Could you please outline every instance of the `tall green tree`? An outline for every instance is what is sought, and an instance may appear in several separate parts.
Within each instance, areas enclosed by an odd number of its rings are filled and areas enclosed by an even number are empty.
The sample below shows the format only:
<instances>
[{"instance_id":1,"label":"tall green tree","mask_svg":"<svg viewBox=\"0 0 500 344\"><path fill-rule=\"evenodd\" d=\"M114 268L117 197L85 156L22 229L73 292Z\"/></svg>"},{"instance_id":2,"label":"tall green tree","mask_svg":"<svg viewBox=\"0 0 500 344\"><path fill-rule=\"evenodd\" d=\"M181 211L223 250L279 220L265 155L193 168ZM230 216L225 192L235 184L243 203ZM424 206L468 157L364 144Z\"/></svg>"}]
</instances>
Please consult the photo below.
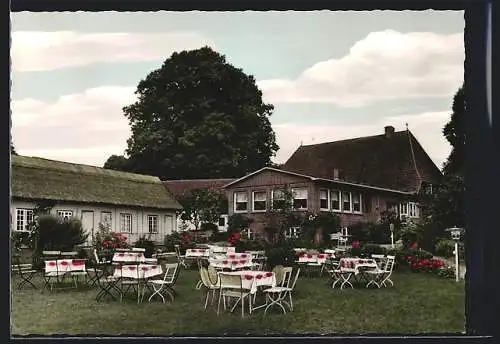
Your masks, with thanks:
<instances>
[{"instance_id":1,"label":"tall green tree","mask_svg":"<svg viewBox=\"0 0 500 344\"><path fill-rule=\"evenodd\" d=\"M126 153L128 157L130 170L158 176L163 179L237 177L271 164L271 158L278 149L274 133L269 120L274 108L262 101L262 93L256 85L254 77L229 64L223 56L207 47L195 50L178 52L171 55L159 69L153 71L139 82L136 92L139 101L122 109L131 126L132 136L128 139ZM123 159L114 157L112 161L108 160L106 166L112 168L123 168Z\"/></svg>"},{"instance_id":2,"label":"tall green tree","mask_svg":"<svg viewBox=\"0 0 500 344\"><path fill-rule=\"evenodd\" d=\"M443 182L435 190L432 195L426 195L424 199L423 206L427 224L429 229L432 229L433 235L441 237L445 237L450 236L443 230L453 226L465 227L465 186L464 182L465 148L466 136L465 131L466 97L462 86L456 93L453 100L451 120L443 127L443 133L445 137L452 146L452 150L443 168Z\"/></svg>"},{"instance_id":3,"label":"tall green tree","mask_svg":"<svg viewBox=\"0 0 500 344\"><path fill-rule=\"evenodd\" d=\"M453 100L451 120L443 127L443 134L452 147L452 150L443 168L443 174L448 175L457 174L463 177L464 175L465 159L465 144L466 140L465 127L465 122L466 100L463 85L456 93Z\"/></svg>"}]
</instances>

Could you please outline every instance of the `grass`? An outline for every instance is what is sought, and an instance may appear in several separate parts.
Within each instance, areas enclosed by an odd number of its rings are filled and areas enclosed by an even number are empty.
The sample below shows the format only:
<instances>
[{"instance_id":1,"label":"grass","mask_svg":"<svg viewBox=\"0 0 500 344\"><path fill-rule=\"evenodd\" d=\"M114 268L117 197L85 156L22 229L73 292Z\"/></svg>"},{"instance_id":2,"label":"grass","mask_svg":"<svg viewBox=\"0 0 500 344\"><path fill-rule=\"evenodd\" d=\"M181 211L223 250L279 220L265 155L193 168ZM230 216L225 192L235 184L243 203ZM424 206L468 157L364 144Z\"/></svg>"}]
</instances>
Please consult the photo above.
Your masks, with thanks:
<instances>
[{"instance_id":1,"label":"grass","mask_svg":"<svg viewBox=\"0 0 500 344\"><path fill-rule=\"evenodd\" d=\"M181 270L176 289L179 295L174 303L155 301L138 304L132 298L121 302L107 299L99 303L95 302L96 289L83 288L40 293L40 288L17 290L14 284L12 288L11 331L12 335L44 334L95 335L238 335L252 334L256 335L289 334L364 334L387 333L411 334L424 333L463 333L465 321L465 298L464 283L424 274L394 272L393 277L394 287L378 289L332 289L326 283L327 277L299 277L294 295L294 311L283 315L278 309L264 316L262 309L242 319L241 312L216 314L216 306L203 310L204 291L194 289L199 273L193 270ZM37 286L42 287L42 278L36 278Z\"/></svg>"}]
</instances>

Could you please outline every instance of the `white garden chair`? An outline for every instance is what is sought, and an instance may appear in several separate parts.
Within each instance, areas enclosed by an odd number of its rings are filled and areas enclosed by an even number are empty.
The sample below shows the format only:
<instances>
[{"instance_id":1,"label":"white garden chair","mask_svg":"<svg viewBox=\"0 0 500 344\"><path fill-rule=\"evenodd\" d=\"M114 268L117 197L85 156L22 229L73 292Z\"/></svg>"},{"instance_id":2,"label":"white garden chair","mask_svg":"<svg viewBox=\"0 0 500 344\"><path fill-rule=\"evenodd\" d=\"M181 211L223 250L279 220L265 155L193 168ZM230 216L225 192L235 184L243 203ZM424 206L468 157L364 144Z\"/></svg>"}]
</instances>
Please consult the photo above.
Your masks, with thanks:
<instances>
[{"instance_id":1,"label":"white garden chair","mask_svg":"<svg viewBox=\"0 0 500 344\"><path fill-rule=\"evenodd\" d=\"M264 290L266 297L266 307L263 314L266 314L269 308L270 308L274 305L280 306L284 313L286 313L286 310L282 303L288 304L284 301L290 290L290 284L293 268L291 267L283 267L283 278L280 283L273 287ZM289 305L289 309L294 306ZM300 269L297 270L300 271Z\"/></svg>"},{"instance_id":2,"label":"white garden chair","mask_svg":"<svg viewBox=\"0 0 500 344\"><path fill-rule=\"evenodd\" d=\"M250 315L252 312L252 303L249 289L244 289L242 285L242 275L237 275L220 272L219 275L219 294L217 311L217 315L219 315L221 299L223 301L224 311L226 308L226 299L236 299L235 303L231 309L231 312L233 312L237 305L241 302L241 314L244 318L244 309L245 299L247 299Z\"/></svg>"},{"instance_id":3,"label":"white garden chair","mask_svg":"<svg viewBox=\"0 0 500 344\"><path fill-rule=\"evenodd\" d=\"M210 296L210 292L212 292L212 304L213 304L215 297L216 292L219 288L217 284L218 283L213 283L210 279L208 271L206 267L200 267L200 277L203 285L206 289L207 293L206 294L205 304L204 308L206 309L208 304L208 301Z\"/></svg>"},{"instance_id":4,"label":"white garden chair","mask_svg":"<svg viewBox=\"0 0 500 344\"><path fill-rule=\"evenodd\" d=\"M187 265L185 259L185 255L181 255L180 246L178 245L174 245L176 256L178 260L178 263L186 268L187 268Z\"/></svg>"},{"instance_id":5,"label":"white garden chair","mask_svg":"<svg viewBox=\"0 0 500 344\"><path fill-rule=\"evenodd\" d=\"M383 269L385 264L385 259L386 261L385 255L381 254L373 254L372 253L371 258L374 259L380 269Z\"/></svg>"},{"instance_id":6,"label":"white garden chair","mask_svg":"<svg viewBox=\"0 0 500 344\"><path fill-rule=\"evenodd\" d=\"M178 274L179 263L173 263L171 264L165 264L164 267L165 271L162 279L156 279L148 280L147 283L153 287L153 294L149 297L148 302L151 302L151 299L156 295L160 296L164 304L165 300L163 294L168 294L173 303L174 300L174 292L171 287L175 284Z\"/></svg>"},{"instance_id":7,"label":"white garden chair","mask_svg":"<svg viewBox=\"0 0 500 344\"><path fill-rule=\"evenodd\" d=\"M372 284L376 285L379 289L382 286L387 287L386 282L390 283L392 287L394 285L390 277L391 277L395 261L395 256L387 256L385 263L382 269L378 268L373 270L369 270L365 272L367 276L370 276L370 280L366 287L368 287Z\"/></svg>"}]
</instances>

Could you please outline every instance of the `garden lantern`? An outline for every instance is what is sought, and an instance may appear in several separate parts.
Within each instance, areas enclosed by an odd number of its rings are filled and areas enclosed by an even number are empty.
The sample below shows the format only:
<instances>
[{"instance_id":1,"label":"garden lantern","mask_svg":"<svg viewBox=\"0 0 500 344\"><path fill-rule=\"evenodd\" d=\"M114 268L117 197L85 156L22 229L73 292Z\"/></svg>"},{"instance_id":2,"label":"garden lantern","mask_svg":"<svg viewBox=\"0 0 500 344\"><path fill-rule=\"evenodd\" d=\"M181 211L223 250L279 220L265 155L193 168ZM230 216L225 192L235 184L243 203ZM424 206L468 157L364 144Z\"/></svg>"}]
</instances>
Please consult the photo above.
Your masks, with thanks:
<instances>
[{"instance_id":1,"label":"garden lantern","mask_svg":"<svg viewBox=\"0 0 500 344\"><path fill-rule=\"evenodd\" d=\"M445 230L450 233L451 237L455 242L455 248L454 252L455 256L455 272L456 280L458 283L459 279L459 264L458 247L458 243L460 239L461 235L464 230L463 228L459 228L455 226L456 227L449 228Z\"/></svg>"}]
</instances>

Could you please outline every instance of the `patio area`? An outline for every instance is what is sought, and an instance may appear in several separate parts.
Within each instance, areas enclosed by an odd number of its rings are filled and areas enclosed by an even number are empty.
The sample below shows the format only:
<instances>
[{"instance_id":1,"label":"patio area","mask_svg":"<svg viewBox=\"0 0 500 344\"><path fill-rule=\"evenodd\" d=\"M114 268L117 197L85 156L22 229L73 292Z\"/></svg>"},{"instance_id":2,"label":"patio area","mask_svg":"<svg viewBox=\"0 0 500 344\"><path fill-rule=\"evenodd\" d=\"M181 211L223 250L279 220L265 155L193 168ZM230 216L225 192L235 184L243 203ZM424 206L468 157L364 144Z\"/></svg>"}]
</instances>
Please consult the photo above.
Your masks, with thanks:
<instances>
[{"instance_id":1,"label":"patio area","mask_svg":"<svg viewBox=\"0 0 500 344\"><path fill-rule=\"evenodd\" d=\"M14 274L12 282L11 335L41 334L98 335L243 335L247 334L260 335L304 333L319 334L415 333L462 333L465 329L465 294L464 283L425 274L406 272L393 272L394 287L379 288L332 289L326 277L300 275L294 293L294 311L284 314L278 309L270 310L265 317L262 309L242 318L239 312L216 314L216 305L204 309L205 293L203 289L199 290L194 288L200 276L199 271L182 268L175 288L178 295L173 302L162 303L158 299L138 304L133 297L121 301L108 299L96 303L95 298L98 290L84 285L76 289L60 290L49 293L39 291L44 281L37 275L33 280L38 289L26 288L18 291L14 284L19 277Z\"/></svg>"}]
</instances>

